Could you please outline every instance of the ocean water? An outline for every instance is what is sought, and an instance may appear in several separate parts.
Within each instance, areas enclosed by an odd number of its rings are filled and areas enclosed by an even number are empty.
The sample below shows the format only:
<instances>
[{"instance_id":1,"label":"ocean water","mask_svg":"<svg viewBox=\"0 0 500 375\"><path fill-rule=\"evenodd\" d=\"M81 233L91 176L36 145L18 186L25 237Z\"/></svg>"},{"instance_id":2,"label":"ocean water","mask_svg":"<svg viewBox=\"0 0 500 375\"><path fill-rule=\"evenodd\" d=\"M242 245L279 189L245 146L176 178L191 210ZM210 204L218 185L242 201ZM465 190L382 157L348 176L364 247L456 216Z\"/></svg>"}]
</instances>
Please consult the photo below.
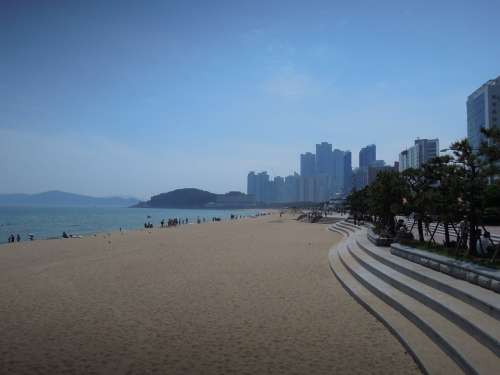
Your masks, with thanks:
<instances>
[{"instance_id":1,"label":"ocean water","mask_svg":"<svg viewBox=\"0 0 500 375\"><path fill-rule=\"evenodd\" d=\"M212 217L219 217L223 219L229 219L231 214L246 216L255 215L260 210L215 210L173 209L126 208L82 207L0 207L0 243L7 243L9 234L20 234L22 240L27 240L29 232L34 234L35 239L45 239L57 237L61 237L63 230L72 235L86 235L119 230L121 228L126 230L143 228L145 222L150 221L156 227L160 226L161 219L175 218L188 219L190 223L196 222L197 218L205 218L210 221Z\"/></svg>"}]
</instances>

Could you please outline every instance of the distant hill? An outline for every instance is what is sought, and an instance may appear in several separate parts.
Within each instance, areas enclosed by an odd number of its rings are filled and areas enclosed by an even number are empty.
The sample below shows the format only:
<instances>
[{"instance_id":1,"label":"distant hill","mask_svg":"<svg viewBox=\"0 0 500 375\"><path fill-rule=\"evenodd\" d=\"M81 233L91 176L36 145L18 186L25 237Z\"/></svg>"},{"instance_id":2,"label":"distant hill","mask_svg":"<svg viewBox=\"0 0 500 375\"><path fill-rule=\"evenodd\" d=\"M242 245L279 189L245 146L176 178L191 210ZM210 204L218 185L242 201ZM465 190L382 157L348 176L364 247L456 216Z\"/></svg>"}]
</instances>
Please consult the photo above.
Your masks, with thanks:
<instances>
[{"instance_id":1,"label":"distant hill","mask_svg":"<svg viewBox=\"0 0 500 375\"><path fill-rule=\"evenodd\" d=\"M58 191L50 191L36 194L0 194L0 206L40 206L93 207L129 207L137 204L139 200L132 198L110 197L94 197Z\"/></svg>"},{"instance_id":2,"label":"distant hill","mask_svg":"<svg viewBox=\"0 0 500 375\"><path fill-rule=\"evenodd\" d=\"M166 193L162 193L154 196L148 201L137 204L136 207L168 208L204 208L208 203L216 201L217 194L212 193L198 189L192 188L185 188L171 191Z\"/></svg>"}]
</instances>

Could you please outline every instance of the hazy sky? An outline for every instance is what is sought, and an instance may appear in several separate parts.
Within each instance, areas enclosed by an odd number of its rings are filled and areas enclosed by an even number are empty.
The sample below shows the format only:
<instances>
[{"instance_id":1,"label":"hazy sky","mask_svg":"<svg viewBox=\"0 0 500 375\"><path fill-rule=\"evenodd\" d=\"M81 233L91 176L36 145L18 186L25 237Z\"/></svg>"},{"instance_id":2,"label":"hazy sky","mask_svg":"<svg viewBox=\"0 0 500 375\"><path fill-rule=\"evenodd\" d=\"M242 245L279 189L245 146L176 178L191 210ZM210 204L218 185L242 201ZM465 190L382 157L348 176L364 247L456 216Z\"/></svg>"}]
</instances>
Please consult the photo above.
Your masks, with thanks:
<instances>
[{"instance_id":1,"label":"hazy sky","mask_svg":"<svg viewBox=\"0 0 500 375\"><path fill-rule=\"evenodd\" d=\"M392 164L401 149L412 144L414 138L439 138L443 147L466 134L465 97L487 80L500 75L500 48L498 22L500 1L262 1L210 1L0 0L0 192L36 192L53 189L96 195L131 195L142 198L178 187L198 187L217 192L245 189L248 170L268 170L271 175L285 175L299 169L299 153L314 150L316 142L328 141L337 148L352 150L354 166L361 146L376 142L379 157Z\"/></svg>"}]
</instances>

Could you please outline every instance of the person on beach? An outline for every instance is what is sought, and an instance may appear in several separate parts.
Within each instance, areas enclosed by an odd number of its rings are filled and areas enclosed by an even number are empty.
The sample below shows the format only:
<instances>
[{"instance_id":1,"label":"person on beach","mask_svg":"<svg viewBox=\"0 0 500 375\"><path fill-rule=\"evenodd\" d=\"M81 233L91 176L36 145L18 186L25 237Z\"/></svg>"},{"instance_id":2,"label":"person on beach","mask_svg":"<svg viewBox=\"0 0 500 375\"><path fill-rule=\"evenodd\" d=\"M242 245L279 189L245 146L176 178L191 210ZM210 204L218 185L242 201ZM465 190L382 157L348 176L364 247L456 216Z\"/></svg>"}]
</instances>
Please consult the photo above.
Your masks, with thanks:
<instances>
[{"instance_id":1,"label":"person on beach","mask_svg":"<svg viewBox=\"0 0 500 375\"><path fill-rule=\"evenodd\" d=\"M20 234L17 234L17 238L16 236L17 242L19 242L21 241L21 237Z\"/></svg>"}]
</instances>

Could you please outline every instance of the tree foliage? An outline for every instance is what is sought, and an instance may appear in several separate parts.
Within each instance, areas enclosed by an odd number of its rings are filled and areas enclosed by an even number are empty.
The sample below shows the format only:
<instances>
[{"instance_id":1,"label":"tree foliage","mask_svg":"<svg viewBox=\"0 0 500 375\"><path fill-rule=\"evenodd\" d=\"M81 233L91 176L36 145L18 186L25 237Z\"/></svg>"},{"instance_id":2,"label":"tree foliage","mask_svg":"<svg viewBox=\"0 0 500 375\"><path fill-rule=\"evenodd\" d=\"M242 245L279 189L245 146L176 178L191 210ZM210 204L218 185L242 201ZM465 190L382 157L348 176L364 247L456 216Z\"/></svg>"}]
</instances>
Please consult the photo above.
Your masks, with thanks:
<instances>
[{"instance_id":1,"label":"tree foliage","mask_svg":"<svg viewBox=\"0 0 500 375\"><path fill-rule=\"evenodd\" d=\"M479 227L484 224L484 219L490 215L500 214L500 129L481 130L487 139L478 150L472 148L467 139L460 140L449 146L453 154L434 158L419 169L408 169L402 173L385 171L379 173L372 184L359 191L354 191L346 198L352 215L358 217L370 215L377 226L384 228L386 232L394 234L396 215L413 215L418 223L419 240L424 241L423 224L431 221L444 224L445 230L445 240L447 247L450 243L449 226L455 229L458 222L465 223L468 241L467 246L470 254L475 254Z\"/></svg>"}]
</instances>

